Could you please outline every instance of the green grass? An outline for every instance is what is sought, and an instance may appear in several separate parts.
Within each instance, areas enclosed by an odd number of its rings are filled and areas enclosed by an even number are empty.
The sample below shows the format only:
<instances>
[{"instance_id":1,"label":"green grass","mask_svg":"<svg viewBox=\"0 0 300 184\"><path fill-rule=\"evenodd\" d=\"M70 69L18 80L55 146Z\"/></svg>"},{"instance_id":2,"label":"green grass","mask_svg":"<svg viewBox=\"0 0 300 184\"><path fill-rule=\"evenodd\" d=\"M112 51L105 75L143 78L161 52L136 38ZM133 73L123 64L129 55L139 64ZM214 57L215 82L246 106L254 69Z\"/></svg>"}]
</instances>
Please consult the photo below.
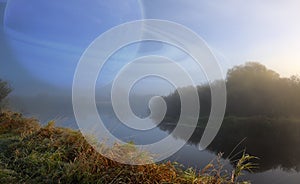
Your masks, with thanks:
<instances>
[{"instance_id":1,"label":"green grass","mask_svg":"<svg viewBox=\"0 0 300 184\"><path fill-rule=\"evenodd\" d=\"M106 158L101 155L91 146L86 141L79 131L63 128L55 127L54 122L51 122L47 125L43 127L35 119L24 118L21 114L10 112L0 113L0 183L202 183L206 184L215 183L248 183L239 180L239 176L246 170L251 169L252 165L249 161L254 158L248 155L244 155L237 166L233 171L224 171L220 157L216 157L216 162L212 162L201 170L197 170L190 168L185 170L177 163L166 162L166 163L142 165L137 166L121 164ZM148 154L141 152L135 148L133 144L124 145L116 144L112 147L108 147L103 143L101 149L105 149L115 157L122 157L139 153L134 159L151 159Z\"/></svg>"}]
</instances>

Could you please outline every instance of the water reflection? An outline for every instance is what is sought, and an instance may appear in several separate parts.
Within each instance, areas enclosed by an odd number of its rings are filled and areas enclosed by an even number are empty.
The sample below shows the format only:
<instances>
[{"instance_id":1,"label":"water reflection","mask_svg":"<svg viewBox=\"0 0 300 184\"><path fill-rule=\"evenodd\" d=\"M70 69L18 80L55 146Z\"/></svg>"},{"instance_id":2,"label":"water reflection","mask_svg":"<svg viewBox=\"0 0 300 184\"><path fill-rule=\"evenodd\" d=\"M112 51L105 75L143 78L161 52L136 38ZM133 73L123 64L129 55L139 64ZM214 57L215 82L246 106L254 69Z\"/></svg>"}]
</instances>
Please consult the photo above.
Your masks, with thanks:
<instances>
[{"instance_id":1,"label":"water reflection","mask_svg":"<svg viewBox=\"0 0 300 184\"><path fill-rule=\"evenodd\" d=\"M212 151L216 154L220 152L224 153L223 158L229 158L233 161L241 156L243 150L245 149L247 153L259 157L257 161L259 164L259 169L255 170L256 173L278 168L288 171L300 171L300 121L291 119L274 119L262 117L237 118L233 117L227 117L224 121L220 130L217 136L208 148L208 150ZM201 122L189 140L188 143L192 145L197 146L200 141L207 119L205 118L200 120ZM170 120L162 122L158 126L159 128L170 133L177 124ZM179 134L175 134L174 137L179 138L183 136Z\"/></svg>"},{"instance_id":2,"label":"water reflection","mask_svg":"<svg viewBox=\"0 0 300 184\"><path fill-rule=\"evenodd\" d=\"M239 152L244 149L250 154L261 158L257 161L261 166L254 172L261 172L278 168L286 171L290 171L294 170L300 172L300 121L295 119L275 119L260 117L239 118L227 117L224 121L218 135L207 149L216 154L220 152L224 152L224 158L231 157L231 160L234 160L240 156ZM35 116L44 123L53 118L57 120L57 125L66 127L77 128L73 115L72 106L70 97L61 97L59 98L47 96L40 96L31 98L17 98L11 99L11 104L17 104L14 108L30 116ZM139 144L155 142L166 136L172 132L176 125L177 120L166 120L158 125L159 129L147 132L141 132L135 131L123 125L115 116L111 107L109 108L99 108L99 114L105 114L105 120L109 129L111 129L116 136L125 140L134 141ZM204 129L208 118L203 118L190 139L188 140L188 144L192 145L196 150ZM149 112L144 108L140 108L150 97L144 98L139 98L142 104L135 104L138 108L132 108L136 114L145 114L140 117L145 117ZM183 134L188 127L182 127L182 132L172 133L173 138L184 139ZM181 151L182 155L180 159L183 162L191 158ZM196 161L192 161L186 164L192 163ZM195 154L199 154L198 150Z\"/></svg>"},{"instance_id":3,"label":"water reflection","mask_svg":"<svg viewBox=\"0 0 300 184\"><path fill-rule=\"evenodd\" d=\"M212 160L216 158L216 154L220 152L224 152L223 158L227 158L233 149L231 161L241 156L235 154L244 149L250 154L261 158L257 161L259 164L259 169L255 170L255 174L246 173L246 178L254 183L299 183L300 175L299 171L300 161L300 121L289 119L273 119L260 117L244 118L240 118L226 117L218 134L206 151L200 151L197 147L204 129L207 118L202 118L201 121L192 136L184 147L167 160L176 161L187 167L202 168ZM38 95L30 98L26 97L12 98L10 102L13 107L28 116L33 116L39 119L43 124L54 118L56 121L57 126L71 127L76 129L77 127L73 114L71 101L71 97L65 96ZM137 144L148 144L156 142L169 135L176 126L176 120L167 119L158 125L158 127L149 131L139 131L128 128L117 119L110 105L103 105L103 103L97 103L99 109L99 114L103 115L105 124L110 131L117 137L125 141L133 141ZM137 98L139 100L131 105L134 112L141 117L146 117L149 113L149 109L145 108L150 96L142 96ZM172 136L176 139L183 139L184 129L189 127L182 127L183 132L172 133ZM226 169L231 170L232 166L225 159L225 165ZM238 148L234 149L238 144Z\"/></svg>"}]
</instances>

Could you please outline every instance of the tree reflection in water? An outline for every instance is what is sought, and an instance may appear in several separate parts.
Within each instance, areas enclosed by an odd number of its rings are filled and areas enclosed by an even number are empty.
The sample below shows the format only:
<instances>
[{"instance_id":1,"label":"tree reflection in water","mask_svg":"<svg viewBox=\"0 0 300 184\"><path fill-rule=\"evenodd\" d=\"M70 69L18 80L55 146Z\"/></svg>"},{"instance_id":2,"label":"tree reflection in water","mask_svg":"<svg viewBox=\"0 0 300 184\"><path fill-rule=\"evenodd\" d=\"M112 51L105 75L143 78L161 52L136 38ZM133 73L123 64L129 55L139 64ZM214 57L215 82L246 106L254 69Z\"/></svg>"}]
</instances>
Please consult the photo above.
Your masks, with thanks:
<instances>
[{"instance_id":1,"label":"tree reflection in water","mask_svg":"<svg viewBox=\"0 0 300 184\"><path fill-rule=\"evenodd\" d=\"M279 119L274 119L263 117L252 117L246 118L229 117L225 118L221 128L214 140L207 149L215 153L224 152L223 157L226 158L230 157L233 164L235 160L241 156L243 150L246 150L246 153L260 158L256 161L260 167L253 172L261 172L276 168L280 168L287 171L291 171L294 170L298 172L300 171L300 120L286 119L281 118ZM199 122L197 127L192 136L188 141L189 144L197 146L200 141L202 135L208 118L202 118ZM171 133L176 125L176 120L172 121L170 120L166 120L158 125L160 129ZM177 138L181 138L184 132L173 134L173 136Z\"/></svg>"}]
</instances>

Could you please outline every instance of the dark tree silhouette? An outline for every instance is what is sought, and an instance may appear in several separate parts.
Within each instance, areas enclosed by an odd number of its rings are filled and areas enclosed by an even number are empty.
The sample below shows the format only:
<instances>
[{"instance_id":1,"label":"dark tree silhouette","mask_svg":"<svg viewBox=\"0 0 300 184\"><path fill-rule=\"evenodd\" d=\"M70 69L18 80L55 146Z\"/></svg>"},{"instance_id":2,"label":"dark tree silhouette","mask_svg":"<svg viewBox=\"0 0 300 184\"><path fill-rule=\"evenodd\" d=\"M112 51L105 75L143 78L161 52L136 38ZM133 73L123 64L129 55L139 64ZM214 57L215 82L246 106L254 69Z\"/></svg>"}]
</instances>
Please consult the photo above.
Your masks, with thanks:
<instances>
[{"instance_id":1,"label":"dark tree silhouette","mask_svg":"<svg viewBox=\"0 0 300 184\"><path fill-rule=\"evenodd\" d=\"M289 78L283 78L277 73L268 69L262 64L255 62L248 62L246 64L234 67L228 71L226 80L227 94L227 101L226 116L241 116L245 117L252 116L283 117L300 117L300 80L299 76L293 76ZM209 116L211 105L211 98L210 87L207 85L197 86L201 107L200 116ZM165 97L168 106L167 117L175 119L180 115L180 99L178 94L176 91ZM190 87L185 87L184 90L190 90Z\"/></svg>"},{"instance_id":2,"label":"dark tree silhouette","mask_svg":"<svg viewBox=\"0 0 300 184\"><path fill-rule=\"evenodd\" d=\"M8 83L0 79L0 110L3 104L3 101L8 95L11 91L11 89L8 84Z\"/></svg>"},{"instance_id":3,"label":"dark tree silhouette","mask_svg":"<svg viewBox=\"0 0 300 184\"><path fill-rule=\"evenodd\" d=\"M270 169L281 168L288 170L293 170L300 171L300 158L299 160L300 149L298 145L300 144L300 76L292 76L289 78L282 78L279 74L256 62L249 62L243 65L236 66L229 70L226 77L227 99L226 116L218 133L213 142L209 145L208 149L216 153L222 152L224 157L235 155L231 160L236 160L244 150L251 155L254 155L260 158L257 162L259 163L259 168L257 172L265 171ZM207 85L197 86L200 102L200 116L197 127L188 142L193 145L197 145L200 141L210 113L211 103L211 98L210 87ZM159 128L168 132L172 132L177 124L177 120L180 114L180 100L178 92L174 91L171 95L165 97L168 108L165 120L158 125ZM171 133L175 138L184 140L185 134ZM190 90L191 86L186 86L183 91ZM212 84L217 86L217 83ZM280 144L280 149L277 148Z\"/></svg>"}]
</instances>

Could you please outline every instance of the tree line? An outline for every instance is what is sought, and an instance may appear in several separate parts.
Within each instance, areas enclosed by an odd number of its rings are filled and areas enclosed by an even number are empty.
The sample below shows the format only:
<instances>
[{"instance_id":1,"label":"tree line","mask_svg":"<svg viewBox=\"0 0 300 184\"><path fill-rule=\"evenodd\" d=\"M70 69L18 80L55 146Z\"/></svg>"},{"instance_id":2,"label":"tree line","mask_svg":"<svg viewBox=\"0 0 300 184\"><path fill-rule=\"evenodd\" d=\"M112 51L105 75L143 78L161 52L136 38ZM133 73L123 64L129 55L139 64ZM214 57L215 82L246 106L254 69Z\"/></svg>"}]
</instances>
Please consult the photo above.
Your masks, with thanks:
<instances>
[{"instance_id":1,"label":"tree line","mask_svg":"<svg viewBox=\"0 0 300 184\"><path fill-rule=\"evenodd\" d=\"M236 66L228 70L226 78L227 98L226 116L237 116L241 117L256 116L279 117L300 117L300 76L292 76L288 78L281 77L279 74L263 65L256 62L248 62L242 65ZM211 107L211 93L209 85L205 84L197 87L200 103L200 116L209 116ZM168 107L166 117L178 118L180 114L180 98L176 90L169 95L164 97ZM190 85L181 89L184 91L192 90ZM211 85L217 85L218 81L216 81Z\"/></svg>"}]
</instances>

